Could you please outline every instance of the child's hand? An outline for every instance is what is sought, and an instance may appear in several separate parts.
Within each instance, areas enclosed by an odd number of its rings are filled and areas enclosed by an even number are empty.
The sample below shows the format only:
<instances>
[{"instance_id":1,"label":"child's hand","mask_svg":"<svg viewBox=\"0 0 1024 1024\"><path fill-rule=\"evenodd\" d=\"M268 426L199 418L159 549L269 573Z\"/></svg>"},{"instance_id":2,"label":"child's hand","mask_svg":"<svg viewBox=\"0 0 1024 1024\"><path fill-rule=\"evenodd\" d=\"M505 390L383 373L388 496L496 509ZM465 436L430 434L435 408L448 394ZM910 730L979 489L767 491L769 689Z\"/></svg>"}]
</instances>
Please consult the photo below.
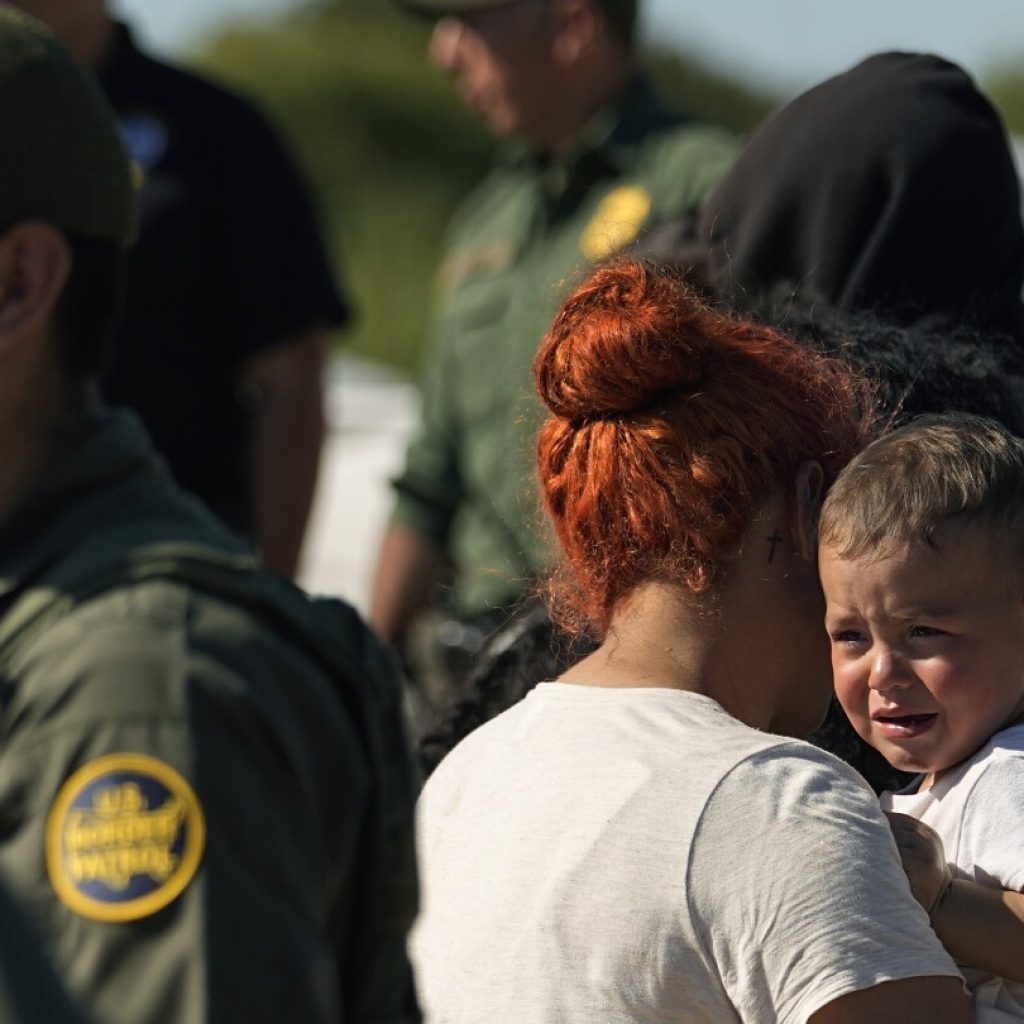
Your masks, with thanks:
<instances>
[{"instance_id":1,"label":"child's hand","mask_svg":"<svg viewBox=\"0 0 1024 1024\"><path fill-rule=\"evenodd\" d=\"M908 877L913 895L930 916L953 881L952 871L946 862L942 841L936 832L926 824L910 816L892 812L885 812L898 848L904 870Z\"/></svg>"}]
</instances>

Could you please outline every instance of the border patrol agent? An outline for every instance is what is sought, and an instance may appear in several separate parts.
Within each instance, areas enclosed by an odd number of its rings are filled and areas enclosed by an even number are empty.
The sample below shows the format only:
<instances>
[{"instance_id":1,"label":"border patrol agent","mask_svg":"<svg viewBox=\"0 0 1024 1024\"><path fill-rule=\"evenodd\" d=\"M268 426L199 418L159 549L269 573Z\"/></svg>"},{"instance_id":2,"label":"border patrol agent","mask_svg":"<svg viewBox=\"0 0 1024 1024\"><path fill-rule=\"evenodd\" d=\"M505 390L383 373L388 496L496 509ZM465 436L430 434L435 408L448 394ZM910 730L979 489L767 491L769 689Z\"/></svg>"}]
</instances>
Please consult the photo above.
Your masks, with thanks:
<instances>
[{"instance_id":1,"label":"border patrol agent","mask_svg":"<svg viewBox=\"0 0 1024 1024\"><path fill-rule=\"evenodd\" d=\"M101 388L109 402L134 408L179 484L199 497L234 530L254 539L267 566L290 577L295 573L316 482L324 427L321 379L329 329L345 325L350 315L328 262L303 182L268 122L245 100L192 74L156 61L135 47L129 28L111 19L106 0L13 0L13 5L47 24L67 49L95 73L119 120L122 138L143 178L138 194L138 233L129 258L126 305L103 368Z\"/></svg>"},{"instance_id":2,"label":"border patrol agent","mask_svg":"<svg viewBox=\"0 0 1024 1024\"><path fill-rule=\"evenodd\" d=\"M0 4L0 510L0 870L38 922L67 986L99 1022L418 1022L404 940L416 906L411 837L412 786L398 716L400 689L372 636L346 605L317 603L255 565L244 545L174 484L132 414L105 410L94 397L95 377L133 229L133 184L114 118L94 82L41 25Z\"/></svg>"},{"instance_id":3,"label":"border patrol agent","mask_svg":"<svg viewBox=\"0 0 1024 1024\"><path fill-rule=\"evenodd\" d=\"M439 296L433 345L427 356L422 422L397 481L395 510L380 553L371 618L383 638L399 642L439 581L454 573L452 602L455 621L445 627L454 641L480 624L478 633L525 593L549 566L550 541L542 531L533 478L534 437L541 418L530 375L533 357L567 287L589 265L631 245L670 258L699 206L734 159L739 143L723 131L671 115L632 66L636 0L403 0L400 5L436 19L430 50L435 63L456 78L465 101L506 144L489 176L465 201L452 222L438 279Z\"/></svg>"}]
</instances>

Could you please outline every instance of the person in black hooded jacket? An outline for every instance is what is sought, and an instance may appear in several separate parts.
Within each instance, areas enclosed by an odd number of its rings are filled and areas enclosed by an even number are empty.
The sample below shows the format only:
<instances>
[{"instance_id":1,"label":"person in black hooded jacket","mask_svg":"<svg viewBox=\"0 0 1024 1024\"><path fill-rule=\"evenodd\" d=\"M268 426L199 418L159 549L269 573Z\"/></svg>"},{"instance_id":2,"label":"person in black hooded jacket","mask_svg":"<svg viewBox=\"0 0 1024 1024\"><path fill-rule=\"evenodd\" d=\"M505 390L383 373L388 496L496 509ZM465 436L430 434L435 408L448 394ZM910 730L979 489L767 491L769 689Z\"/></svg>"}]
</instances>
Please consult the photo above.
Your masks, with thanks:
<instances>
[{"instance_id":1,"label":"person in black hooded jacket","mask_svg":"<svg viewBox=\"0 0 1024 1024\"><path fill-rule=\"evenodd\" d=\"M805 301L818 301L840 311L869 309L898 324L912 323L924 316L971 324L1024 342L1024 313L1020 300L1024 276L1024 229L1021 224L1019 184L1006 132L998 113L962 68L929 54L888 52L875 55L797 97L763 122L707 203L700 230L709 245L708 274L713 292L748 313L782 290Z\"/></svg>"}]
</instances>

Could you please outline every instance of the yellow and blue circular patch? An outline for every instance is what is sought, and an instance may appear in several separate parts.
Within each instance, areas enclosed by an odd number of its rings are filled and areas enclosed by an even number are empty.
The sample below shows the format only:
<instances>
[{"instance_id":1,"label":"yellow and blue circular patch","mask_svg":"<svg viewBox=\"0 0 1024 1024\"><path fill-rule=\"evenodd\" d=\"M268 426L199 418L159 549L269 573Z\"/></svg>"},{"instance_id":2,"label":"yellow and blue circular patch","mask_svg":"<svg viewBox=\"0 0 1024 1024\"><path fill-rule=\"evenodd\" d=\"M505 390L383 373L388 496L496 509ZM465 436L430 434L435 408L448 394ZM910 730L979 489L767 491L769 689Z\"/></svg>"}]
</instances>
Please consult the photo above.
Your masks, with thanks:
<instances>
[{"instance_id":1,"label":"yellow and blue circular patch","mask_svg":"<svg viewBox=\"0 0 1024 1024\"><path fill-rule=\"evenodd\" d=\"M121 752L86 763L67 780L56 797L47 821L46 848L48 873L58 897L77 914L100 921L125 922L151 915L171 903L195 877L205 844L205 821L197 797L185 779L166 763L147 755Z\"/></svg>"}]
</instances>

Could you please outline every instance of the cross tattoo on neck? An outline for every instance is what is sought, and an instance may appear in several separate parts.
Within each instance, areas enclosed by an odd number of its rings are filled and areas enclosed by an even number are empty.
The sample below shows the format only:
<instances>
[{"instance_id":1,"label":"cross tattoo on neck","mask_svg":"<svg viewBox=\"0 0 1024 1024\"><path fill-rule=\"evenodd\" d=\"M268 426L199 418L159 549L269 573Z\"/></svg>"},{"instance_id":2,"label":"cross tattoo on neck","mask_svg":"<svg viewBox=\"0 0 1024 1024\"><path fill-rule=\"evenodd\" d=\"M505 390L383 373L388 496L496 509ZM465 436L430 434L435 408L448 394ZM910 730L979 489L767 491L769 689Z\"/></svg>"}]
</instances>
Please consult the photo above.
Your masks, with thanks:
<instances>
[{"instance_id":1,"label":"cross tattoo on neck","mask_svg":"<svg viewBox=\"0 0 1024 1024\"><path fill-rule=\"evenodd\" d=\"M783 540L776 527L773 534L766 538L770 545L768 561L770 565L773 561L775 546Z\"/></svg>"}]
</instances>

